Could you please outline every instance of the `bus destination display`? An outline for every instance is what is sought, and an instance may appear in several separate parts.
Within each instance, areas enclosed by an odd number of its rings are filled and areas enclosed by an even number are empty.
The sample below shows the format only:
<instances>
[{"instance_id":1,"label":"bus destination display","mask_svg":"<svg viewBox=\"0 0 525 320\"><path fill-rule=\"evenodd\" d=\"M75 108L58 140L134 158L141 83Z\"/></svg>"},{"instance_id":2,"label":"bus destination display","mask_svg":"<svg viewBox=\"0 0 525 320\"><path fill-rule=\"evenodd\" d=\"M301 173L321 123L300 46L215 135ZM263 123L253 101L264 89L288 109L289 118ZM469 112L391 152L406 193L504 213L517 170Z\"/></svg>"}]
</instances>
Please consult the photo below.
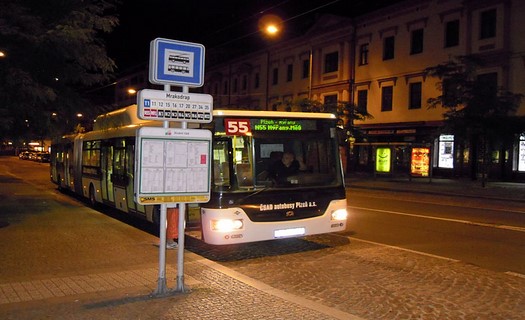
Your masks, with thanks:
<instances>
[{"instance_id":1,"label":"bus destination display","mask_svg":"<svg viewBox=\"0 0 525 320\"><path fill-rule=\"evenodd\" d=\"M262 132L266 131L269 132L292 132L313 131L317 130L316 122L315 121L300 119L289 119L267 118L262 118L260 119L224 119L225 133L228 135L245 135L255 131Z\"/></svg>"}]
</instances>

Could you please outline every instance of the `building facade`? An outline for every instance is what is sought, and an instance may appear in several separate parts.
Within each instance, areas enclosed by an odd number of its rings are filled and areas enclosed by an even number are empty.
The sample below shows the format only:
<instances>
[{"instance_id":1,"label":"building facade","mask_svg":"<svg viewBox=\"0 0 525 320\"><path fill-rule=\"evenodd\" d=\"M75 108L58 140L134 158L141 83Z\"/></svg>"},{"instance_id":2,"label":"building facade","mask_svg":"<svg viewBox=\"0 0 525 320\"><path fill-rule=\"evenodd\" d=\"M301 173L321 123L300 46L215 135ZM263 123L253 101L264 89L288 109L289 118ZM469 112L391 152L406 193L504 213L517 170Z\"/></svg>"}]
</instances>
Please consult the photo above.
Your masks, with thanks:
<instances>
[{"instance_id":1,"label":"building facade","mask_svg":"<svg viewBox=\"0 0 525 320\"><path fill-rule=\"evenodd\" d=\"M525 40L524 36L525 1L513 0L409 0L351 19L335 16L323 16L306 34L293 40L268 46L268 48L231 60L206 67L204 92L214 96L214 109L227 108L299 111L299 107L291 102L306 98L327 105L334 105L340 100L364 107L372 117L355 123L364 135L358 139L349 141L351 149L348 171L376 172L377 149L387 147L391 156L389 174L409 173L413 148L418 147L430 147L434 173L445 175L466 175L464 168L470 165L469 146L460 148L452 133L442 132L444 120L442 107L428 108L427 99L442 95L438 85L439 79L426 76L425 69L445 62L454 57L477 54L486 62L477 74L516 94L525 94ZM525 137L521 136L512 141L510 150L493 150L491 175L495 178L522 179L525 172ZM525 116L525 104L522 100L516 115Z\"/></svg>"}]
</instances>

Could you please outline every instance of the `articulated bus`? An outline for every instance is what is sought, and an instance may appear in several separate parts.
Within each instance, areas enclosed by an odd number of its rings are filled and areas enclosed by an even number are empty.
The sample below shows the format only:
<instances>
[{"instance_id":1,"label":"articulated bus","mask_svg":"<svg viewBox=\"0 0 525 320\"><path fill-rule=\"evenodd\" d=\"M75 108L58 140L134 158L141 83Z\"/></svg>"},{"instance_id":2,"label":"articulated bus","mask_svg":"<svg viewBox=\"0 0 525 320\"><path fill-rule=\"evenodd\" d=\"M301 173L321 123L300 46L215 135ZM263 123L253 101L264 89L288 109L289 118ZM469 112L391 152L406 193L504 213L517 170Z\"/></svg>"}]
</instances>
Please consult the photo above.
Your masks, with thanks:
<instances>
[{"instance_id":1,"label":"articulated bus","mask_svg":"<svg viewBox=\"0 0 525 320\"><path fill-rule=\"evenodd\" d=\"M188 205L186 223L187 230L201 236L206 243L217 245L231 244L310 235L341 231L346 228L347 204L339 150L337 120L333 114L317 113L223 110L213 110L213 122L204 124L188 123L188 128L209 129L213 134L210 165L212 169L210 202ZM127 213L134 214L155 223L159 221L160 205L142 205L134 202L135 146L137 129L142 126L162 126L164 121L150 121L138 119L136 104L97 117L93 131L75 135L67 135L55 140L51 147L51 179L60 190L72 192L86 198L93 205L105 204ZM302 160L302 169L278 180L269 172L273 164L281 160L283 153L293 153L297 160ZM181 127L180 123L170 121L170 126Z\"/></svg>"}]
</instances>

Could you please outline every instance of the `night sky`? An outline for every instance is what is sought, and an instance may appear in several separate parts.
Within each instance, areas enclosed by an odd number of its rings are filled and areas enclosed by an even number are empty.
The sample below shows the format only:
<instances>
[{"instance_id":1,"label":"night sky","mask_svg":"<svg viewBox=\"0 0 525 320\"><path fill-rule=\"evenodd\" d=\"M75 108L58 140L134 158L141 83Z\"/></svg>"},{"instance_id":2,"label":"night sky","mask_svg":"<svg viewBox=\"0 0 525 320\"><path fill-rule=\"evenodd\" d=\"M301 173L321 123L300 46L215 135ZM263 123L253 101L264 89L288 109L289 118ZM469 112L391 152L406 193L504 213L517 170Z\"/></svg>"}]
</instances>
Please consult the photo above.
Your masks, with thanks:
<instances>
[{"instance_id":1,"label":"night sky","mask_svg":"<svg viewBox=\"0 0 525 320\"><path fill-rule=\"evenodd\" d=\"M119 10L120 25L107 39L109 55L116 61L120 71L147 61L149 57L149 43L154 39L159 37L203 44L207 50L220 48L226 50L244 49L253 50L262 45L264 40L258 30L258 21L264 14L275 14L283 19L285 32L280 40L299 35L308 29L319 14L328 13L351 17L400 0L357 0L353 1L345 0L221 0L124 0Z\"/></svg>"}]
</instances>

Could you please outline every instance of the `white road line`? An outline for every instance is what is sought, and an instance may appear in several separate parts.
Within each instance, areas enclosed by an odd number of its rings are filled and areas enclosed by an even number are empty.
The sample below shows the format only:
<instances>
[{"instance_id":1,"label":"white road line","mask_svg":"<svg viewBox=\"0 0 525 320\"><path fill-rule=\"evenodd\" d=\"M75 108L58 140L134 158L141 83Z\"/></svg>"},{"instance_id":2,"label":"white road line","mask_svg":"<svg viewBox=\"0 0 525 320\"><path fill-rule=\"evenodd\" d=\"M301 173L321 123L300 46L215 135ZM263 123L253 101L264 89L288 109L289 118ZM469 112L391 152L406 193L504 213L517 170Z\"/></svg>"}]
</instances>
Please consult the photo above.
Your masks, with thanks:
<instances>
[{"instance_id":1,"label":"white road line","mask_svg":"<svg viewBox=\"0 0 525 320\"><path fill-rule=\"evenodd\" d=\"M505 273L505 274L521 278L525 279L525 275L524 274L508 271L506 272Z\"/></svg>"},{"instance_id":2,"label":"white road line","mask_svg":"<svg viewBox=\"0 0 525 320\"><path fill-rule=\"evenodd\" d=\"M450 222L459 223L478 226L495 228L516 231L521 232L525 232L525 227L513 226L494 224L490 223L486 223L471 221L457 219L445 218L441 217L420 215L416 214L412 214L394 211L377 209L366 208L364 207L348 206L348 208L370 211L374 211L379 212L399 215L403 216L407 216L419 218L436 220Z\"/></svg>"},{"instance_id":3,"label":"white road line","mask_svg":"<svg viewBox=\"0 0 525 320\"><path fill-rule=\"evenodd\" d=\"M396 246L393 246L382 243L356 238L355 237L343 236L351 240L356 241L362 242L366 243L380 246L398 250L412 253L429 257L435 258L452 262L460 262L460 260L450 258L442 256L427 253L404 248Z\"/></svg>"}]
</instances>

